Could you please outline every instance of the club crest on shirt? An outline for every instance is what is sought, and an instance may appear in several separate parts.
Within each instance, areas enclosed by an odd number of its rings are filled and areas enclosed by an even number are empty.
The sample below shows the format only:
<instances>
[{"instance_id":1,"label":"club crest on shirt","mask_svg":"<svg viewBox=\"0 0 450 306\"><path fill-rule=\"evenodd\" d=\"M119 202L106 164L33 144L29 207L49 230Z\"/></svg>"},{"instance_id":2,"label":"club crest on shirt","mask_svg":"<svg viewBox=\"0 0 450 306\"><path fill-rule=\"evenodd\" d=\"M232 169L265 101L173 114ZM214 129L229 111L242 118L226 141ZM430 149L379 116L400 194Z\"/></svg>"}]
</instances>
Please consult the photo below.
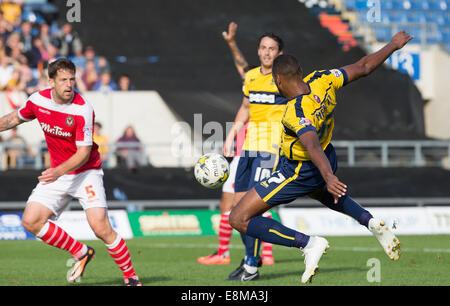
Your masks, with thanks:
<instances>
[{"instance_id":1,"label":"club crest on shirt","mask_svg":"<svg viewBox=\"0 0 450 306\"><path fill-rule=\"evenodd\" d=\"M299 120L299 125L308 126L312 124L311 120L307 118L305 118L304 117Z\"/></svg>"},{"instance_id":2,"label":"club crest on shirt","mask_svg":"<svg viewBox=\"0 0 450 306\"><path fill-rule=\"evenodd\" d=\"M321 103L320 97L319 97L316 95L314 95L314 98L317 103Z\"/></svg>"},{"instance_id":3,"label":"club crest on shirt","mask_svg":"<svg viewBox=\"0 0 450 306\"><path fill-rule=\"evenodd\" d=\"M333 69L329 71L333 74L334 74L335 77L339 78L342 73L340 70L336 69Z\"/></svg>"},{"instance_id":4,"label":"club crest on shirt","mask_svg":"<svg viewBox=\"0 0 450 306\"><path fill-rule=\"evenodd\" d=\"M66 118L66 122L67 126L72 126L74 122L74 121L73 117L69 116Z\"/></svg>"}]
</instances>

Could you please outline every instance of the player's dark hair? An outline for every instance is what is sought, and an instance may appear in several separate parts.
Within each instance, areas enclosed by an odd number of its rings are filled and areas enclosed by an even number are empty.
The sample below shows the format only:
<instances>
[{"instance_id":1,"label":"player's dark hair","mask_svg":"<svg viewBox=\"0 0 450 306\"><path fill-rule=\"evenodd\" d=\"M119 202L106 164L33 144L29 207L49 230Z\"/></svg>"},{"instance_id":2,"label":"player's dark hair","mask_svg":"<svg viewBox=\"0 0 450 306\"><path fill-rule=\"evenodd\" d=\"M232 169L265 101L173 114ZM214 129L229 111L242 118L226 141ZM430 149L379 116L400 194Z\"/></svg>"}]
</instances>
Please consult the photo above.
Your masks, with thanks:
<instances>
[{"instance_id":1,"label":"player's dark hair","mask_svg":"<svg viewBox=\"0 0 450 306\"><path fill-rule=\"evenodd\" d=\"M63 70L69 70L73 72L75 75L76 71L76 68L73 62L68 59L64 58L60 58L48 64L48 77L54 79L56 76L58 71L62 69Z\"/></svg>"},{"instance_id":2,"label":"player's dark hair","mask_svg":"<svg viewBox=\"0 0 450 306\"><path fill-rule=\"evenodd\" d=\"M268 37L272 39L277 42L279 50L277 51L282 51L284 47L284 43L282 39L278 36L275 34L271 32L265 32L265 33L261 35L258 41L258 49L263 38Z\"/></svg>"},{"instance_id":3,"label":"player's dark hair","mask_svg":"<svg viewBox=\"0 0 450 306\"><path fill-rule=\"evenodd\" d=\"M276 57L273 63L272 70L272 74L275 75L293 76L297 75L301 75L302 71L300 65L295 57L291 55L285 54L283 54Z\"/></svg>"}]
</instances>

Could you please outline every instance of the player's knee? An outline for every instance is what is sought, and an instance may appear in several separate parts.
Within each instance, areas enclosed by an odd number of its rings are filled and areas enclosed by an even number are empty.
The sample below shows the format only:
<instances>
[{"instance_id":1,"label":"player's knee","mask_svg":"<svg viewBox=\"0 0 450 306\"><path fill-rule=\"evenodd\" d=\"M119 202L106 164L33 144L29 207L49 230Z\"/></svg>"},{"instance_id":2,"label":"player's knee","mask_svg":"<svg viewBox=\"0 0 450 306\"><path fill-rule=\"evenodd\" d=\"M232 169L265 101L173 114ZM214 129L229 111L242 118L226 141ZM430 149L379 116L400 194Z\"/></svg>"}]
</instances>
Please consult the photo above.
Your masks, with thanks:
<instances>
[{"instance_id":1,"label":"player's knee","mask_svg":"<svg viewBox=\"0 0 450 306\"><path fill-rule=\"evenodd\" d=\"M98 224L94 226L92 226L92 229L97 238L98 238L104 241L109 239L109 238L113 233L114 232L112 228L108 225L104 224Z\"/></svg>"},{"instance_id":2,"label":"player's knee","mask_svg":"<svg viewBox=\"0 0 450 306\"><path fill-rule=\"evenodd\" d=\"M42 227L44 226L45 222L41 222L41 221L37 219L27 215L23 215L22 220L22 225L26 230L34 235L38 234Z\"/></svg>"},{"instance_id":3,"label":"player's knee","mask_svg":"<svg viewBox=\"0 0 450 306\"><path fill-rule=\"evenodd\" d=\"M229 222L232 227L238 231L245 234L247 226L247 221L246 223L245 219L242 214L236 213L236 210L232 210L229 217Z\"/></svg>"}]
</instances>

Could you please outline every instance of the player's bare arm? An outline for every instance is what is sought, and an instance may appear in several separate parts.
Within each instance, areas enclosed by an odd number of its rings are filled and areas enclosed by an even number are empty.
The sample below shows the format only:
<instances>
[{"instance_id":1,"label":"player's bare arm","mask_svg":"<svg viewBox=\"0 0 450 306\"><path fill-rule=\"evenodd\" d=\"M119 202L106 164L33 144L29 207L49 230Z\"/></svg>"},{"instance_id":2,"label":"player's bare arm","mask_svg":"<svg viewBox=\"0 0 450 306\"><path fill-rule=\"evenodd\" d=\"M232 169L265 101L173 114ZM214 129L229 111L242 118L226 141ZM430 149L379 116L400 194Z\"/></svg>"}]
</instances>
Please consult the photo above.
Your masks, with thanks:
<instances>
[{"instance_id":1,"label":"player's bare arm","mask_svg":"<svg viewBox=\"0 0 450 306\"><path fill-rule=\"evenodd\" d=\"M91 151L92 146L77 146L77 150L75 154L71 156L68 160L62 163L56 167L47 169L40 174L42 175L38 177L39 181L46 184L56 181L59 177L65 174L77 169L82 166L88 161Z\"/></svg>"},{"instance_id":2,"label":"player's bare arm","mask_svg":"<svg viewBox=\"0 0 450 306\"><path fill-rule=\"evenodd\" d=\"M391 41L378 51L362 58L357 62L353 64L342 67L346 72L347 76L347 84L360 78L368 75L374 71L378 67L385 62L388 57L394 52L404 47L415 36L411 36L403 30L396 34L392 37Z\"/></svg>"},{"instance_id":3,"label":"player's bare arm","mask_svg":"<svg viewBox=\"0 0 450 306\"><path fill-rule=\"evenodd\" d=\"M248 98L244 96L241 106L236 115L234 123L231 129L226 138L223 148L223 155L227 157L231 157L233 153L232 146L234 140L236 136L244 126L247 121L248 121L249 117L249 107L250 103Z\"/></svg>"},{"instance_id":4,"label":"player's bare arm","mask_svg":"<svg viewBox=\"0 0 450 306\"><path fill-rule=\"evenodd\" d=\"M314 164L319 170L326 183L328 191L333 195L335 204L337 204L338 200L341 196L344 196L347 190L347 186L343 183L334 175L329 162L321 146L316 131L307 131L299 137L301 142L306 148L310 156L311 160Z\"/></svg>"},{"instance_id":5,"label":"player's bare arm","mask_svg":"<svg viewBox=\"0 0 450 306\"><path fill-rule=\"evenodd\" d=\"M20 124L26 122L19 118L17 110L12 112L0 118L0 132L3 131L5 131L13 128Z\"/></svg>"},{"instance_id":6,"label":"player's bare arm","mask_svg":"<svg viewBox=\"0 0 450 306\"><path fill-rule=\"evenodd\" d=\"M245 76L245 71L248 66L248 63L238 47L236 42L235 39L236 32L238 25L234 22L230 22L229 26L228 27L228 32L224 31L222 35L224 39L227 43L231 51L233 57L234 63L242 79L244 80Z\"/></svg>"}]
</instances>

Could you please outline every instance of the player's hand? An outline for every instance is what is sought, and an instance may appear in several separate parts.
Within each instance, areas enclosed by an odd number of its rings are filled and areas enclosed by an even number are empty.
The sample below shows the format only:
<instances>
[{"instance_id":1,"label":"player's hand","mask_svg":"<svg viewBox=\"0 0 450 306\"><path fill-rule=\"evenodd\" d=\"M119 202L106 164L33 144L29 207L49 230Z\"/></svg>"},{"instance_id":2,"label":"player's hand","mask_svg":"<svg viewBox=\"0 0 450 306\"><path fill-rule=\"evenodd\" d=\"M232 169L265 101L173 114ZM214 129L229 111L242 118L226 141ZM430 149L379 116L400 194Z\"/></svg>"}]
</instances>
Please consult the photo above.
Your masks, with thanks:
<instances>
[{"instance_id":1,"label":"player's hand","mask_svg":"<svg viewBox=\"0 0 450 306\"><path fill-rule=\"evenodd\" d=\"M330 176L327 180L326 186L329 193L330 192L334 198L334 204L337 204L340 197L345 195L347 191L347 187L344 183L340 182L338 178L334 175L330 175Z\"/></svg>"},{"instance_id":2,"label":"player's hand","mask_svg":"<svg viewBox=\"0 0 450 306\"><path fill-rule=\"evenodd\" d=\"M57 180L61 175L56 168L51 168L47 169L40 174L42 175L38 177L38 179L41 183L46 184L51 183Z\"/></svg>"},{"instance_id":3,"label":"player's hand","mask_svg":"<svg viewBox=\"0 0 450 306\"><path fill-rule=\"evenodd\" d=\"M222 152L225 157L232 157L233 155L233 139L229 140L231 139L227 138L224 143Z\"/></svg>"},{"instance_id":4,"label":"player's hand","mask_svg":"<svg viewBox=\"0 0 450 306\"><path fill-rule=\"evenodd\" d=\"M236 33L237 28L237 24L234 22L230 22L230 23L228 27L228 32L224 31L223 33L222 31L222 35L224 39L227 43L231 43L229 42L234 41Z\"/></svg>"},{"instance_id":5,"label":"player's hand","mask_svg":"<svg viewBox=\"0 0 450 306\"><path fill-rule=\"evenodd\" d=\"M414 36L412 36L407 33L403 30L401 30L401 31L397 33L392 37L391 42L395 47L397 50L403 48L410 40L414 38Z\"/></svg>"}]
</instances>

